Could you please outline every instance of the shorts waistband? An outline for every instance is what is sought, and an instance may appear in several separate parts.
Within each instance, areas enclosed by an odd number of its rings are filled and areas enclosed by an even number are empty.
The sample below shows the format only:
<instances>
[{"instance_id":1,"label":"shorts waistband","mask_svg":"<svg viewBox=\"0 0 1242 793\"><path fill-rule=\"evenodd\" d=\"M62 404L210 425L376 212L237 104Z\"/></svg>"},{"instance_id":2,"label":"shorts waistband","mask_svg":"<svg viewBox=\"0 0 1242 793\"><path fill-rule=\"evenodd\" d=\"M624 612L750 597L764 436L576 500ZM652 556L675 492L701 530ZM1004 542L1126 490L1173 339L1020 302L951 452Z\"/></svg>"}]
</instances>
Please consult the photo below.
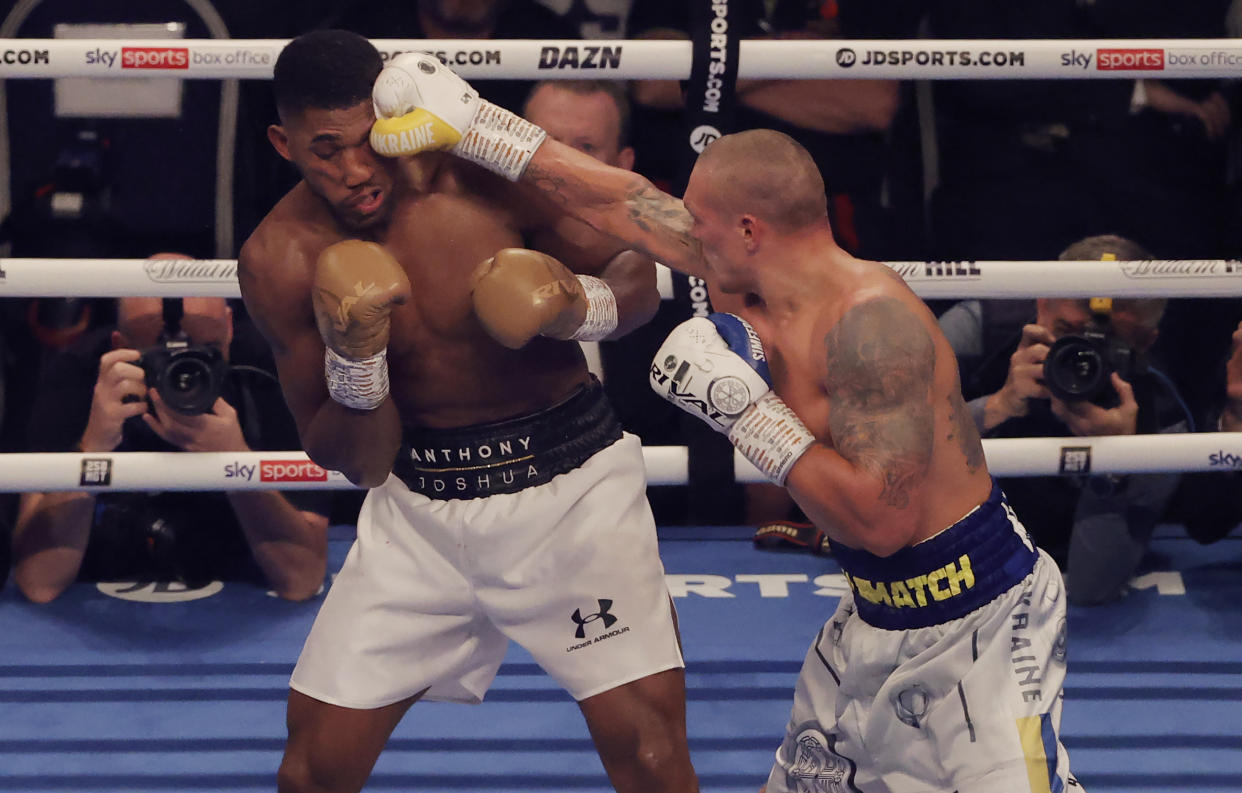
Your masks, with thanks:
<instances>
[{"instance_id":1,"label":"shorts waistband","mask_svg":"<svg viewBox=\"0 0 1242 793\"><path fill-rule=\"evenodd\" d=\"M515 492L551 481L556 476L577 468L593 455L621 438L622 428L597 381L557 404L538 412L503 421L450 429L406 428L393 472L413 491L439 500L472 499Z\"/></svg>"},{"instance_id":2,"label":"shorts waistband","mask_svg":"<svg viewBox=\"0 0 1242 793\"><path fill-rule=\"evenodd\" d=\"M930 539L885 558L833 543L832 553L841 566L853 593L859 616L868 624L882 629L901 630L926 627L958 619L983 606L1025 579L1032 571L1038 556L1025 530L1014 515L995 480L989 498L966 517Z\"/></svg>"}]
</instances>

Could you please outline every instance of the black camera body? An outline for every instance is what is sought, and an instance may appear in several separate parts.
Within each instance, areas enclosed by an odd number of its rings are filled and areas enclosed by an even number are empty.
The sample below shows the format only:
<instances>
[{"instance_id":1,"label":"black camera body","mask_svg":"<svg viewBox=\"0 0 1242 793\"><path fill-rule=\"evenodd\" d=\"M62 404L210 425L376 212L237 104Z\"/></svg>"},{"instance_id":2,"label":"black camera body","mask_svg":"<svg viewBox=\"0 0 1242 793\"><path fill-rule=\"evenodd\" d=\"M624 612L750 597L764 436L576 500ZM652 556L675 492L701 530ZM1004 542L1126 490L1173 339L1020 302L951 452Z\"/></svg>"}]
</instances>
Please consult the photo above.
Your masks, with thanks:
<instances>
[{"instance_id":1,"label":"black camera body","mask_svg":"<svg viewBox=\"0 0 1242 793\"><path fill-rule=\"evenodd\" d=\"M182 333L173 337L164 339L162 345L143 350L138 363L144 371L147 386L156 389L169 408L184 415L198 415L209 411L221 393L227 372L227 365L220 350L216 346L192 345Z\"/></svg>"},{"instance_id":2,"label":"black camera body","mask_svg":"<svg viewBox=\"0 0 1242 793\"><path fill-rule=\"evenodd\" d=\"M1111 382L1111 373L1116 372L1128 383L1145 368L1140 354L1115 336L1107 320L1096 319L1083 333L1063 336L1052 344L1044 361L1043 374L1044 383L1052 395L1066 402L1087 401L1106 409L1118 406L1121 400Z\"/></svg>"}]
</instances>

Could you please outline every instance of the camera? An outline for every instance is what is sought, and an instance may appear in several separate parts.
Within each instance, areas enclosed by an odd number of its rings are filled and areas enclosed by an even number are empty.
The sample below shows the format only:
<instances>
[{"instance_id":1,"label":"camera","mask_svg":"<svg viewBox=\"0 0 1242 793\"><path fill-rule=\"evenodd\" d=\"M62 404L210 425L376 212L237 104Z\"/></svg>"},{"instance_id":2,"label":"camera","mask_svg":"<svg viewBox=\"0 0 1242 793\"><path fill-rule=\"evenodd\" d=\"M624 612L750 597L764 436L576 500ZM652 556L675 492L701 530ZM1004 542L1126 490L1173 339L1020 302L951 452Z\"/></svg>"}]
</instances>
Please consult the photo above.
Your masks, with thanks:
<instances>
[{"instance_id":1,"label":"camera","mask_svg":"<svg viewBox=\"0 0 1242 793\"><path fill-rule=\"evenodd\" d=\"M1144 368L1138 353L1114 335L1107 320L1097 317L1083 333L1063 336L1052 344L1044 361L1043 374L1044 383L1052 395L1066 402L1087 401L1106 409L1120 405L1120 399L1111 382L1111 373L1116 372L1127 382Z\"/></svg>"},{"instance_id":2,"label":"camera","mask_svg":"<svg viewBox=\"0 0 1242 793\"><path fill-rule=\"evenodd\" d=\"M144 371L147 386L156 389L169 408L184 415L195 415L208 412L222 392L227 366L220 351L217 347L193 345L183 336L165 339L162 345L144 350L138 363Z\"/></svg>"},{"instance_id":3,"label":"camera","mask_svg":"<svg viewBox=\"0 0 1242 793\"><path fill-rule=\"evenodd\" d=\"M170 409L185 415L196 415L208 412L221 393L228 370L228 366L220 349L215 346L192 344L189 338L181 329L183 307L181 299L165 298L163 302L164 330L157 345L142 351L138 364L144 370L146 386L156 389Z\"/></svg>"}]
</instances>

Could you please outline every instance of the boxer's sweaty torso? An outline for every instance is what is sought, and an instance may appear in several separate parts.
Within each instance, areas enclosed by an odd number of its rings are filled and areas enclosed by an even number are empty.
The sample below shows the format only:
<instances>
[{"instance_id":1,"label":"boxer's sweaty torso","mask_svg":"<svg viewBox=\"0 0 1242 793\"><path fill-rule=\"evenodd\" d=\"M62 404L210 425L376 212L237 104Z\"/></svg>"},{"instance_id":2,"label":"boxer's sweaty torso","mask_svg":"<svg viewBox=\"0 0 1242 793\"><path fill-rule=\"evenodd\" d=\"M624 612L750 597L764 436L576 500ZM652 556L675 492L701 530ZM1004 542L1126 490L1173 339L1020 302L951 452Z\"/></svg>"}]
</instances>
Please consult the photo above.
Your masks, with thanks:
<instances>
[{"instance_id":1,"label":"boxer's sweaty torso","mask_svg":"<svg viewBox=\"0 0 1242 793\"><path fill-rule=\"evenodd\" d=\"M302 184L279 203L257 233L284 234L290 253L283 266L306 270L303 274L281 273L294 289L286 297L293 304L311 307L310 282L315 260L324 248L341 240L361 236L384 245L403 267L412 284L412 299L392 310L388 357L392 397L405 426L457 427L499 420L539 410L564 398L590 378L578 346L537 337L521 350L508 350L488 336L474 315L471 298L471 276L477 264L503 248L526 246L519 212L500 205L507 186L492 177L446 159L420 190L401 183L390 198L394 203L391 218L384 226L361 235L342 230L321 202Z\"/></svg>"},{"instance_id":2,"label":"boxer's sweaty torso","mask_svg":"<svg viewBox=\"0 0 1242 793\"><path fill-rule=\"evenodd\" d=\"M852 443L877 447L893 437L895 446L923 446L928 452L924 475L902 483L897 464L881 472L892 480L886 490L896 500L903 498L923 513L915 517L921 528L910 544L919 542L950 526L987 498L992 486L977 431L962 399L955 357L926 306L884 265L853 260L850 289L805 301L794 311L777 316L761 304L746 306L740 312L758 331L769 358L777 393L789 404L819 441L835 447L850 460ZM831 538L846 545L855 544L838 527L823 526ZM904 407L890 415L886 412L892 402L903 402ZM919 443L905 443L909 437L921 439ZM858 412L845 415L847 407Z\"/></svg>"}]
</instances>

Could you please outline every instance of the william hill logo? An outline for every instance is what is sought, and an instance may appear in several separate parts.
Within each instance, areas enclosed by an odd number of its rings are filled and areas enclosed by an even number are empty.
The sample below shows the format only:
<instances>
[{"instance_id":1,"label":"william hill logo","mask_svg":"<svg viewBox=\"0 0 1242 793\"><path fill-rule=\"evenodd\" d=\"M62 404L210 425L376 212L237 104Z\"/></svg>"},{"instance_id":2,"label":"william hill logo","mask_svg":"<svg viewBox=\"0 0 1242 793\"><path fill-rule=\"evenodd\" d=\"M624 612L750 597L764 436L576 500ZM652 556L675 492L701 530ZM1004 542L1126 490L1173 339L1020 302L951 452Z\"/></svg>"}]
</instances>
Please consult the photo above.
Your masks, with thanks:
<instances>
[{"instance_id":1,"label":"william hill logo","mask_svg":"<svg viewBox=\"0 0 1242 793\"><path fill-rule=\"evenodd\" d=\"M929 278L964 277L977 278L981 276L981 272L976 262L970 261L937 261L924 264L924 277Z\"/></svg>"},{"instance_id":2,"label":"william hill logo","mask_svg":"<svg viewBox=\"0 0 1242 793\"><path fill-rule=\"evenodd\" d=\"M1235 260L1140 260L1118 263L1123 274L1130 278L1177 278L1199 276L1229 276L1242 275L1242 262Z\"/></svg>"}]
</instances>

